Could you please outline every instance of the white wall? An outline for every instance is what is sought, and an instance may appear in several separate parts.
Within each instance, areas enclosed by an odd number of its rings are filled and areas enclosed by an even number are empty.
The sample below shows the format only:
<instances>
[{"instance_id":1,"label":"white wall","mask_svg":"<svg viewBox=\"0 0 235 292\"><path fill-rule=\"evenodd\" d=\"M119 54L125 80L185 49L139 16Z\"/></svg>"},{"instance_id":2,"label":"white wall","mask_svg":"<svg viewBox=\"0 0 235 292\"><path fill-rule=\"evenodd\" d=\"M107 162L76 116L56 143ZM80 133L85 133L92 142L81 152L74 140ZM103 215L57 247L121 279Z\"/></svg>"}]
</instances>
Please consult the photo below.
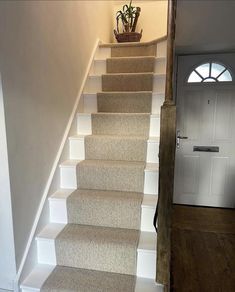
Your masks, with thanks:
<instances>
[{"instance_id":1,"label":"white wall","mask_svg":"<svg viewBox=\"0 0 235 292\"><path fill-rule=\"evenodd\" d=\"M70 115L79 89L85 73L92 50L98 37L105 42L110 42L112 38L112 26L113 16L112 1L0 1L0 65L2 77L5 112L9 162L9 169L11 181L11 196L12 200L14 236L17 270L20 264L41 198ZM0 265L0 274L4 271L1 260ZM7 233L6 228L1 233L1 237Z\"/></svg>"},{"instance_id":2,"label":"white wall","mask_svg":"<svg viewBox=\"0 0 235 292\"><path fill-rule=\"evenodd\" d=\"M13 225L11 207L10 178L9 175L8 159L7 146L6 135L5 120L3 99L1 81L1 74L0 76L0 154L1 152L0 159L0 287L6 289L12 289L13 282L12 280L16 274L15 259L14 246L13 229Z\"/></svg>"},{"instance_id":3,"label":"white wall","mask_svg":"<svg viewBox=\"0 0 235 292\"><path fill-rule=\"evenodd\" d=\"M176 46L179 53L217 52L231 51L235 51L235 32L234 34L235 20L234 14L235 10L235 1L225 0L207 0L201 1L195 0L185 1L179 0L177 6L176 40Z\"/></svg>"},{"instance_id":4,"label":"white wall","mask_svg":"<svg viewBox=\"0 0 235 292\"><path fill-rule=\"evenodd\" d=\"M167 35L167 13L168 1L162 0L164 1L158 0L153 0L151 1L146 0L142 1L133 1L131 6L140 7L141 11L136 31L139 32L143 29L143 33L142 37L141 42L150 41L163 36ZM128 3L129 5L129 0L124 1L114 1L114 14L115 16L117 11L122 10L123 5ZM116 21L114 16L113 28L117 29L116 28Z\"/></svg>"}]
</instances>

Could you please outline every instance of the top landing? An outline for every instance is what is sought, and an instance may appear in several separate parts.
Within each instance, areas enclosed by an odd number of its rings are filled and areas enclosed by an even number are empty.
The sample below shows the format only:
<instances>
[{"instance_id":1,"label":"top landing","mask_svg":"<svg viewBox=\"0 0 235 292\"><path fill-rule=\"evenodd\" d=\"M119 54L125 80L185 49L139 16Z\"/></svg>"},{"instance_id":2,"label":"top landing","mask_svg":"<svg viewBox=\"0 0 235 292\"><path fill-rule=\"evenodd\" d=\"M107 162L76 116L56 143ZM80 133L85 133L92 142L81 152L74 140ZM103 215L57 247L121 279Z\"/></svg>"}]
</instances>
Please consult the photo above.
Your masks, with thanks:
<instances>
[{"instance_id":1,"label":"top landing","mask_svg":"<svg viewBox=\"0 0 235 292\"><path fill-rule=\"evenodd\" d=\"M150 56L165 57L166 55L166 41L167 37L165 36L160 38L159 38L149 42L144 42L120 43L116 43L100 44L99 47L101 49L111 50L111 57L123 57L130 56L128 57L143 56Z\"/></svg>"}]
</instances>

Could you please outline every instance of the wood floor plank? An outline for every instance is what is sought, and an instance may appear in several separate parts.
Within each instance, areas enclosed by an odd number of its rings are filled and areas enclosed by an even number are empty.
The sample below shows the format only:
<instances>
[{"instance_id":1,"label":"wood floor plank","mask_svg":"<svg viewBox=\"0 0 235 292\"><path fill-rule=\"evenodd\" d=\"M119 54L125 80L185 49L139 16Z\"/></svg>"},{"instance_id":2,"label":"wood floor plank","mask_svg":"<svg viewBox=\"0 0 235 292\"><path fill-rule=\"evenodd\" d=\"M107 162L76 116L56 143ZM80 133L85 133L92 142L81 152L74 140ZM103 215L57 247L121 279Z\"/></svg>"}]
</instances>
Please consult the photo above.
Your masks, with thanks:
<instances>
[{"instance_id":1,"label":"wood floor plank","mask_svg":"<svg viewBox=\"0 0 235 292\"><path fill-rule=\"evenodd\" d=\"M182 206L176 205L173 209L172 232L172 251L171 274L172 283L171 284L171 291L182 292L235 292L235 211L230 209L209 208L201 207Z\"/></svg>"}]
</instances>

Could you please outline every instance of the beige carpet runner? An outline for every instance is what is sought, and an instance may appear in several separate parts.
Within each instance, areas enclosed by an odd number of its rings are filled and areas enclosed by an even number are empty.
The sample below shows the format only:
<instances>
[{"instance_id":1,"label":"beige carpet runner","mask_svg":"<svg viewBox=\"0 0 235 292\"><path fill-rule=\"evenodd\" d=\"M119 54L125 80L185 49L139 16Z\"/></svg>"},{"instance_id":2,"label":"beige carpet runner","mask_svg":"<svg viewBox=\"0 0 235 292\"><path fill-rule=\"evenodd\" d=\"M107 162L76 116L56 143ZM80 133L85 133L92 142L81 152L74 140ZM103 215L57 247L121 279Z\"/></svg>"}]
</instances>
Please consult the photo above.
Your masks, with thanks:
<instances>
[{"instance_id":1,"label":"beige carpet runner","mask_svg":"<svg viewBox=\"0 0 235 292\"><path fill-rule=\"evenodd\" d=\"M125 113L147 113L151 112L152 94L151 90L146 92L105 92L97 93L97 95L98 111L101 112L120 113L120 112Z\"/></svg>"},{"instance_id":2,"label":"beige carpet runner","mask_svg":"<svg viewBox=\"0 0 235 292\"><path fill-rule=\"evenodd\" d=\"M147 149L147 140L149 136L150 118L152 98L154 59L153 48L139 47L133 47L128 50L122 47L111 51L114 58L107 59L107 74L102 76L102 92L97 93L98 113L92 114L92 135L85 137L85 160L80 162L77 169L78 189L71 194L67 200L68 223L55 240L57 266L44 284L42 291L47 292L63 292L67 291L86 292L134 292L140 224L141 208L144 186L144 173Z\"/></svg>"},{"instance_id":3,"label":"beige carpet runner","mask_svg":"<svg viewBox=\"0 0 235 292\"><path fill-rule=\"evenodd\" d=\"M135 286L135 277L130 275L121 274L106 272L96 271L92 270L78 269L66 267L61 267L57 266L47 281L42 290L42 291L47 292L134 292Z\"/></svg>"}]
</instances>

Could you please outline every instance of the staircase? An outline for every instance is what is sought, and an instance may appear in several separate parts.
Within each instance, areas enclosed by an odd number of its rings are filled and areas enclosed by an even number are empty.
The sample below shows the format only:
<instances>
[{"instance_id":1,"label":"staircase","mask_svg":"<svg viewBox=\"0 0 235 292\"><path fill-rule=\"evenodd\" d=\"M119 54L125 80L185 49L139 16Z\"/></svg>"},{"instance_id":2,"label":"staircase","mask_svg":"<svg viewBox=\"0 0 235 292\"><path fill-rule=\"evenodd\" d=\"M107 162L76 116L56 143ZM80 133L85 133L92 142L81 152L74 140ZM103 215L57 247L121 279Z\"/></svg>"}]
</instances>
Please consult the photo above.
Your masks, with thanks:
<instances>
[{"instance_id":1,"label":"staircase","mask_svg":"<svg viewBox=\"0 0 235 292\"><path fill-rule=\"evenodd\" d=\"M38 263L21 285L22 292L36 291L121 292L144 292L163 291L162 286L155 283L156 269L156 249L157 237L152 223L157 202L158 184L158 162L160 107L164 99L166 56L166 47L165 40L148 43L101 45L98 49L84 89L77 118L77 135L69 137L70 159L60 164L60 189L49 198L50 223L36 236Z\"/></svg>"}]
</instances>

